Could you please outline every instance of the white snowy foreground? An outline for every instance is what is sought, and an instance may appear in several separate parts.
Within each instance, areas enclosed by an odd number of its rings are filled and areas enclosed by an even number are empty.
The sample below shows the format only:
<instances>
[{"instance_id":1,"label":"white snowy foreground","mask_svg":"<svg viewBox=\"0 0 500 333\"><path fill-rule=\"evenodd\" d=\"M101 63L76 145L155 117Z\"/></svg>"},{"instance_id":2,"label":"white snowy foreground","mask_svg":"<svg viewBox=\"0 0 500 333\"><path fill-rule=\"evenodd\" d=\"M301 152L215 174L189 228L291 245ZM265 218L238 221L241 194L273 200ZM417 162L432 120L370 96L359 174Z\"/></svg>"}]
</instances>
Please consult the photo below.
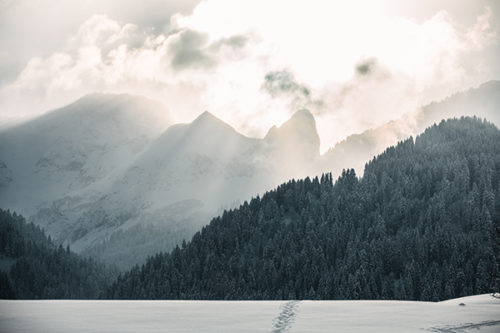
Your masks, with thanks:
<instances>
[{"instance_id":1,"label":"white snowy foreground","mask_svg":"<svg viewBox=\"0 0 500 333\"><path fill-rule=\"evenodd\" d=\"M210 332L345 332L395 332L399 333L408 332L500 332L500 299L487 294L456 299L438 303L424 302L380 301L173 301L78 301L56 300L30 301L0 301L0 333L40 332L103 332Z\"/></svg>"}]
</instances>

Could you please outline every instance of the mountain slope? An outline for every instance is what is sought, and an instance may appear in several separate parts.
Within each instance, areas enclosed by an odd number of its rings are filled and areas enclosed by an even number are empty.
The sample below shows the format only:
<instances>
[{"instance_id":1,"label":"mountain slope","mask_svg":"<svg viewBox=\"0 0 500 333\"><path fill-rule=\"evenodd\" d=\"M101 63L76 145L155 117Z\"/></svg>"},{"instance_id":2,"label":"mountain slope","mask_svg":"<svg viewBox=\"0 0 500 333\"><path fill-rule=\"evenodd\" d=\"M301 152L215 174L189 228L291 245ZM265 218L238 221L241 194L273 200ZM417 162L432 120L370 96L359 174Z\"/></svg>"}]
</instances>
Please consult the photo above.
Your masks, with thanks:
<instances>
[{"instance_id":1,"label":"mountain slope","mask_svg":"<svg viewBox=\"0 0 500 333\"><path fill-rule=\"evenodd\" d=\"M319 156L319 140L312 115L306 111L300 111L282 126L264 139L248 138L238 133L231 127L208 112L203 113L191 123L171 126L129 165L87 188L56 200L53 204L38 211L33 219L59 240L71 242L72 248L117 263L123 267L140 261L162 249L169 249L190 237L225 207L232 207L256 193L261 193L294 176L308 174L310 167ZM302 151L289 149L290 142L297 148L302 144ZM292 161L293 168L288 170L283 167Z\"/></svg>"},{"instance_id":2,"label":"mountain slope","mask_svg":"<svg viewBox=\"0 0 500 333\"><path fill-rule=\"evenodd\" d=\"M29 216L35 213L42 204L49 204L54 200L72 191L81 189L103 178L114 170L126 164L147 147L150 142L168 126L169 119L162 105L145 98L125 95L92 94L88 95L65 107L48 113L28 122L0 131L0 206L12 209Z\"/></svg>"},{"instance_id":3,"label":"mountain slope","mask_svg":"<svg viewBox=\"0 0 500 333\"><path fill-rule=\"evenodd\" d=\"M25 214L32 221L42 226L56 240L72 246L75 251L117 263L124 269L161 250L167 250L189 238L212 217L287 180L330 172L337 177L345 167L353 167L361 175L365 163L388 146L419 132L433 121L445 115L476 114L498 119L500 84L494 81L424 108L418 113L348 138L323 155L319 156L319 140L313 115L305 110L299 111L278 128L274 126L263 139L249 138L239 134L231 127L206 111L190 124L177 124L164 131L168 122L160 105L145 99L124 95L90 95L69 106L12 129L0 131L0 207L9 208Z\"/></svg>"},{"instance_id":4,"label":"mountain slope","mask_svg":"<svg viewBox=\"0 0 500 333\"><path fill-rule=\"evenodd\" d=\"M45 299L62 298L67 299L98 298L116 275L115 271L89 258L82 258L59 245L57 246L45 235L43 231L34 225L26 223L23 217L0 209L0 279L2 283L0 289L0 298L31 299Z\"/></svg>"},{"instance_id":5,"label":"mountain slope","mask_svg":"<svg viewBox=\"0 0 500 333\"><path fill-rule=\"evenodd\" d=\"M317 133L316 125L314 117L308 110L303 109L298 111L286 122L278 128L274 126L269 130L264 140L271 148L271 153L276 162L284 172L291 178L295 178L304 177L310 174L319 158L320 139Z\"/></svg>"},{"instance_id":6,"label":"mountain slope","mask_svg":"<svg viewBox=\"0 0 500 333\"><path fill-rule=\"evenodd\" d=\"M492 291L498 287L498 259L500 220L500 131L491 124L477 119L464 118L445 121L428 129L414 140L408 139L373 159L366 167L363 178L358 179L353 170L344 171L334 185L330 176L289 182L266 194L246 202L238 209L224 212L194 236L191 242L169 253L156 255L140 268L136 267L119 279L108 291L109 298L196 299L396 299L437 300Z\"/></svg>"},{"instance_id":7,"label":"mountain slope","mask_svg":"<svg viewBox=\"0 0 500 333\"><path fill-rule=\"evenodd\" d=\"M457 93L440 102L435 102L423 107L415 112L404 116L400 119L389 122L379 127L357 134L351 135L344 140L338 143L322 156L318 168L318 173L325 172L331 172L335 175L339 174L346 167L354 168L358 174L362 173L365 165L372 157L384 151L387 147L407 138L416 135L435 123L439 123L443 119L465 116L476 116L493 122L496 126L500 126L500 81L489 81L476 88Z\"/></svg>"}]
</instances>

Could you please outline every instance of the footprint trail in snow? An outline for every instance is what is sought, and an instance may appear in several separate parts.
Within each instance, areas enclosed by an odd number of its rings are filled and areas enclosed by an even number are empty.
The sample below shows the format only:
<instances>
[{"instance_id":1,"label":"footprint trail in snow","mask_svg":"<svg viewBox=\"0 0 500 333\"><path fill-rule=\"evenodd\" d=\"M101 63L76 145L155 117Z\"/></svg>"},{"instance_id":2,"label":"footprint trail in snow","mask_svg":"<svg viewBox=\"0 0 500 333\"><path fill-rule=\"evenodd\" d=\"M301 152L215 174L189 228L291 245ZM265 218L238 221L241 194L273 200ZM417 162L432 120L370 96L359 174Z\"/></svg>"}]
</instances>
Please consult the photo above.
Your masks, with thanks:
<instances>
[{"instance_id":1,"label":"footprint trail in snow","mask_svg":"<svg viewBox=\"0 0 500 333\"><path fill-rule=\"evenodd\" d=\"M288 302L281 306L281 311L279 315L273 320L273 326L272 333L280 333L289 332L295 320L297 312L299 301L293 300Z\"/></svg>"}]
</instances>

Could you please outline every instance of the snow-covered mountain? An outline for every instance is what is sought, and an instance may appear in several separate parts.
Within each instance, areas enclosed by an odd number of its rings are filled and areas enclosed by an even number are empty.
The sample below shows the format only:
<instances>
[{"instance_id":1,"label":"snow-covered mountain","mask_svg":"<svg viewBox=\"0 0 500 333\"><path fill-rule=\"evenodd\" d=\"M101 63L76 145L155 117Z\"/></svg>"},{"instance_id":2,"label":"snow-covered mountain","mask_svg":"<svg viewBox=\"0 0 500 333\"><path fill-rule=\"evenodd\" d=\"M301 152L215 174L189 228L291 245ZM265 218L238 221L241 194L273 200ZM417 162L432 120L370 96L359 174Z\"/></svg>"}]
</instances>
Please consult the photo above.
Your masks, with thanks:
<instances>
[{"instance_id":1,"label":"snow-covered mountain","mask_svg":"<svg viewBox=\"0 0 500 333\"><path fill-rule=\"evenodd\" d=\"M97 256L125 267L161 250L166 250L190 237L214 216L289 179L330 172L336 177L343 168L355 168L359 174L368 160L399 140L418 133L432 123L444 118L465 115L478 115L500 125L500 82L495 81L422 108L416 113L360 134L352 135L320 157L319 139L314 118L308 110L300 110L279 127L272 127L264 138L248 138L206 111L190 123L169 126L169 119L163 106L147 99L125 95L89 95L68 106L21 125L0 131L0 207L16 210L42 226L57 240L70 244L75 251Z\"/></svg>"},{"instance_id":2,"label":"snow-covered mountain","mask_svg":"<svg viewBox=\"0 0 500 333\"><path fill-rule=\"evenodd\" d=\"M288 174L289 178L304 177L310 175L319 157L320 138L317 133L315 120L312 114L307 110L300 110L295 113L291 119L278 128L274 126L270 129L264 139L268 143L271 148L273 157L282 166L281 169Z\"/></svg>"},{"instance_id":3,"label":"snow-covered mountain","mask_svg":"<svg viewBox=\"0 0 500 333\"><path fill-rule=\"evenodd\" d=\"M128 163L136 156L146 149L152 139L156 138L170 123L166 110L161 104L143 97L120 95L92 94L84 97L69 105L22 124L0 131L0 205L30 216L39 208L72 191L79 190L103 178L116 169Z\"/></svg>"},{"instance_id":4,"label":"snow-covered mountain","mask_svg":"<svg viewBox=\"0 0 500 333\"><path fill-rule=\"evenodd\" d=\"M240 134L228 125L208 112L203 113L191 123L173 125L162 134L143 152L127 166L116 171L91 185L62 197L37 212L33 220L43 225L50 234L63 241L70 241L74 250L85 251L99 245L105 239L119 232L126 235L120 242L119 249L126 243L142 247L146 246L135 228L144 225L155 228L155 233L171 240L157 239L162 244L169 247L190 236L224 208L230 208L295 176L304 176L311 172L311 167L319 157L319 140L313 116L304 110L293 115L290 120L278 128L273 128L264 139L249 138ZM112 261L118 260L114 255L106 256L106 251L111 251L109 246L97 252ZM151 251L146 251L148 255L162 249L158 244L149 244ZM130 256L141 256L144 252L132 246ZM293 162L292 167L285 170L286 162ZM122 256L124 250L114 254ZM127 233L132 227L133 233Z\"/></svg>"}]
</instances>

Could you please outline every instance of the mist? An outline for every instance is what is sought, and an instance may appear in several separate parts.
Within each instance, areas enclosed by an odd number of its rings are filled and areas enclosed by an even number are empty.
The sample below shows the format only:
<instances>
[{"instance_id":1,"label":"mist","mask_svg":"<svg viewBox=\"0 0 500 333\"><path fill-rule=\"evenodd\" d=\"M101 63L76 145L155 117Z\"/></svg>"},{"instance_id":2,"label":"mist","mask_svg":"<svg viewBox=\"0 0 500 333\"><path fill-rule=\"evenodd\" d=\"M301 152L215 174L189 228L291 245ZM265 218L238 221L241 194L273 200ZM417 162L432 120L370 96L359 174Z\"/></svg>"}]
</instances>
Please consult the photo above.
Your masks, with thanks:
<instances>
[{"instance_id":1,"label":"mist","mask_svg":"<svg viewBox=\"0 0 500 333\"><path fill-rule=\"evenodd\" d=\"M150 0L137 11L116 1L92 2L66 10L63 3L50 3L55 12L63 9L67 14L56 20L39 14L39 9L48 3L4 2L1 19L2 63L0 78L0 121L2 125L28 119L71 102L91 92L126 93L146 96L164 103L175 122L188 122L206 109L247 135L262 138L271 126L283 124L297 109L308 108L317 119L322 152L351 134L365 131L415 111L418 107L495 78L499 66L492 56L498 51L498 6L493 2L477 2L474 6L431 4L422 5L417 9L408 2L381 1L369 3L358 1L347 4L264 2L246 2L235 4L230 1L217 0L172 4Z\"/></svg>"}]
</instances>

